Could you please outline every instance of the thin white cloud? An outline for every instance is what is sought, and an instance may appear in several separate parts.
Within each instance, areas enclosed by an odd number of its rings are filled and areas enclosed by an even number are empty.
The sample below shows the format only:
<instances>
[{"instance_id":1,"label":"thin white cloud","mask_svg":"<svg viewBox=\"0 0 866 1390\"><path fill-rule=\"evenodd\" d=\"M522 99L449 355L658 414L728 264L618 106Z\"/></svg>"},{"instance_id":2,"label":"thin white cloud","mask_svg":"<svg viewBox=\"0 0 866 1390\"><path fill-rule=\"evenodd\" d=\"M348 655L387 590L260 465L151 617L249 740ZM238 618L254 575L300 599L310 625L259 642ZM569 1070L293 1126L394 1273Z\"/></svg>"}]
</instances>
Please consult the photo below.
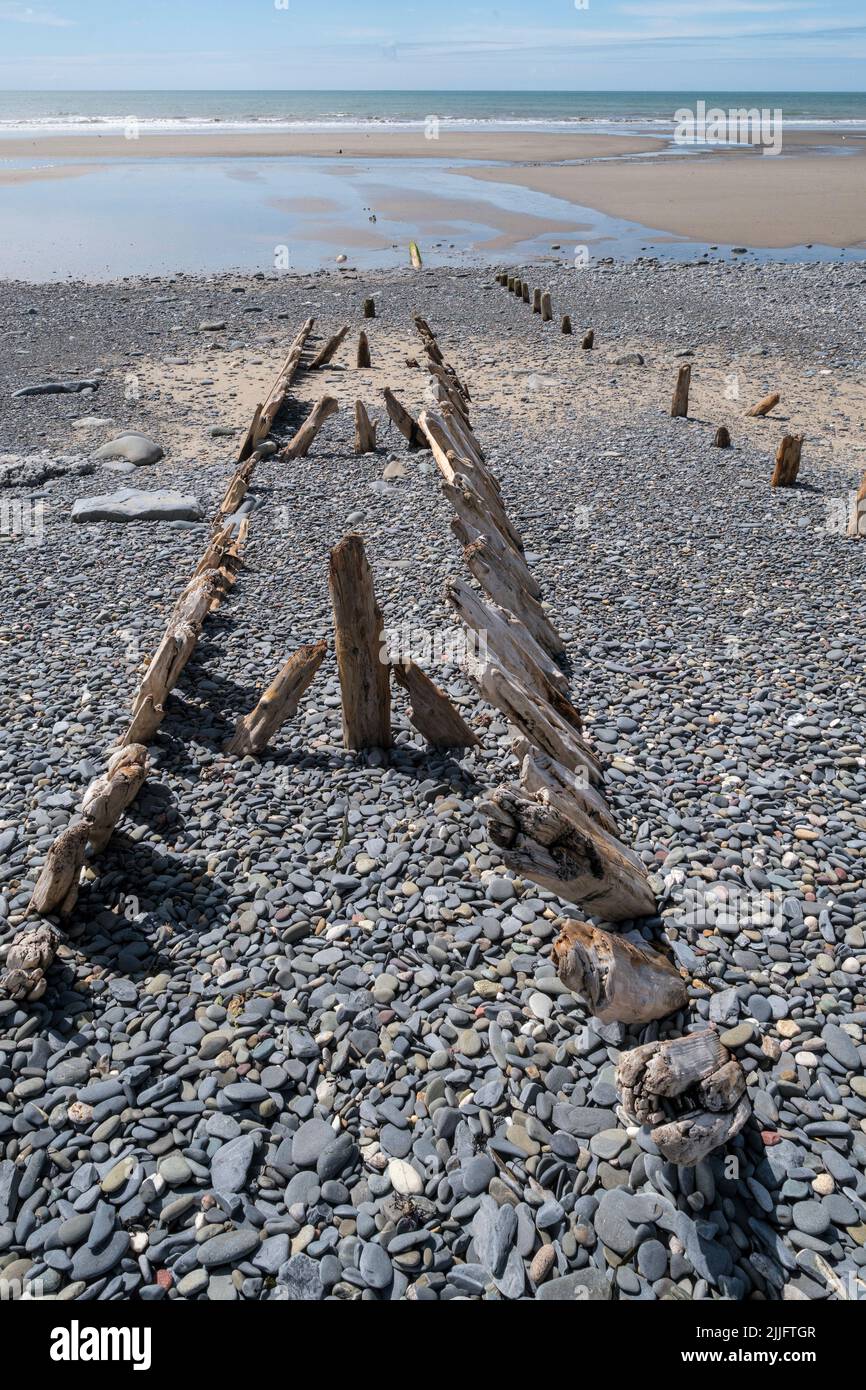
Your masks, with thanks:
<instances>
[{"instance_id":1,"label":"thin white cloud","mask_svg":"<svg viewBox=\"0 0 866 1390\"><path fill-rule=\"evenodd\" d=\"M73 26L74 21L60 16L50 11L38 10L21 3L0 3L0 22L11 22L46 27L64 28Z\"/></svg>"}]
</instances>

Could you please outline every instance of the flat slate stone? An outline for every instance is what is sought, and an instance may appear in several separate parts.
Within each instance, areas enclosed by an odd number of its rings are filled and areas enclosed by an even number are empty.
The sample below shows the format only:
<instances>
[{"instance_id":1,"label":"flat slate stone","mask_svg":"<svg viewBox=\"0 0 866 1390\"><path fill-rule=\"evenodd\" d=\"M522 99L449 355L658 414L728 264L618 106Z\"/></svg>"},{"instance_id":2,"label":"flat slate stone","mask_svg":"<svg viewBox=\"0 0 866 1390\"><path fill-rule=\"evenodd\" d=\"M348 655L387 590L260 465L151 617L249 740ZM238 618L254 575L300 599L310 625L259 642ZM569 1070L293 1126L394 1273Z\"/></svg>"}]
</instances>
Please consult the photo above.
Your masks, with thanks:
<instances>
[{"instance_id":1,"label":"flat slate stone","mask_svg":"<svg viewBox=\"0 0 866 1390\"><path fill-rule=\"evenodd\" d=\"M72 506L72 520L79 523L93 523L109 521L123 522L157 520L166 521L199 521L203 519L202 507L197 498L168 489L148 490L122 488L112 494L78 499Z\"/></svg>"}]
</instances>

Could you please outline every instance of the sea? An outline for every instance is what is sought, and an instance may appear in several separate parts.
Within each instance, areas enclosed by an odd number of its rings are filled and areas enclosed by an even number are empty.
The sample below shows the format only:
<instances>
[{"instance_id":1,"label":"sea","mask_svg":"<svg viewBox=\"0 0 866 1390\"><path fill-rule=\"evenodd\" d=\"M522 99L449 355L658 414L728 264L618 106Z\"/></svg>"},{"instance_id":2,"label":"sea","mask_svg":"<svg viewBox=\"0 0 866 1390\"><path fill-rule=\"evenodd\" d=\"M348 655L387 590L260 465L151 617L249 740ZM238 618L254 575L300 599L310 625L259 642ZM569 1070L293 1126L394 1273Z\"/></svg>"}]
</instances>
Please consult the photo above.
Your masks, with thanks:
<instances>
[{"instance_id":1,"label":"sea","mask_svg":"<svg viewBox=\"0 0 866 1390\"><path fill-rule=\"evenodd\" d=\"M143 126L162 131L211 129L352 130L374 127L417 128L432 114L455 128L559 130L585 127L602 131L635 128L661 131L672 126L675 111L705 102L707 107L781 110L786 125L808 127L866 127L866 92L594 91L589 92L499 91L104 91L0 91L0 131L81 131L88 128L120 128L132 114Z\"/></svg>"}]
</instances>

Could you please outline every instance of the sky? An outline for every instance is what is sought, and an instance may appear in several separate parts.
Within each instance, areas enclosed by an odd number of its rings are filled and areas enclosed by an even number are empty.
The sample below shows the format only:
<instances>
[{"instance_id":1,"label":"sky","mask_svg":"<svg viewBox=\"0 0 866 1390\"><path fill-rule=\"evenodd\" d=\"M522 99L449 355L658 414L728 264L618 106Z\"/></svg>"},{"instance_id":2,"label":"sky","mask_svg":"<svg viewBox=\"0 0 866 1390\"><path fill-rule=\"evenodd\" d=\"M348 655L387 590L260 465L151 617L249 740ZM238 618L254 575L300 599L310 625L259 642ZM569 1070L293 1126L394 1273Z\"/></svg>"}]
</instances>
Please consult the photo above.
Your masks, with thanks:
<instances>
[{"instance_id":1,"label":"sky","mask_svg":"<svg viewBox=\"0 0 866 1390\"><path fill-rule=\"evenodd\" d=\"M866 0L531 0L476 4L451 0L195 0L0 0L0 89L186 90L190 89L605 90L863 90L866 53Z\"/></svg>"}]
</instances>

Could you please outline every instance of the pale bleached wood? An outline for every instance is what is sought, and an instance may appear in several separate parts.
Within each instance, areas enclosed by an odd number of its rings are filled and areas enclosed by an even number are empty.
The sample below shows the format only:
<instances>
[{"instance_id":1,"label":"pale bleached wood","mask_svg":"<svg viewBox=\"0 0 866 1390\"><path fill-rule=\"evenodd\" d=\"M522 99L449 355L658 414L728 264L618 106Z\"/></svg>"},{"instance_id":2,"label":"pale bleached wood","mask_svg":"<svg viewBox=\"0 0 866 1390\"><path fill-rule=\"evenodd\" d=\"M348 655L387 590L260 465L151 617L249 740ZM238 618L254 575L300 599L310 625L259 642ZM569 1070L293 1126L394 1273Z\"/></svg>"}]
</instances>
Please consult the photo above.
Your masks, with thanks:
<instances>
[{"instance_id":1,"label":"pale bleached wood","mask_svg":"<svg viewBox=\"0 0 866 1390\"><path fill-rule=\"evenodd\" d=\"M411 659L394 663L392 668L395 680L408 693L411 703L410 720L431 746L439 748L468 748L478 744L479 740L458 712L446 694Z\"/></svg>"},{"instance_id":2,"label":"pale bleached wood","mask_svg":"<svg viewBox=\"0 0 866 1390\"><path fill-rule=\"evenodd\" d=\"M333 397L326 395L321 397L297 432L280 452L279 457L286 460L293 460L307 455L317 435L327 420L339 410L338 401Z\"/></svg>"},{"instance_id":3,"label":"pale bleached wood","mask_svg":"<svg viewBox=\"0 0 866 1390\"><path fill-rule=\"evenodd\" d=\"M643 1024L669 1015L688 1006L688 989L676 970L665 957L645 946L639 946L580 920L566 920L553 946L552 955L559 979L584 1000L590 1012L603 1023Z\"/></svg>"},{"instance_id":4,"label":"pale bleached wood","mask_svg":"<svg viewBox=\"0 0 866 1390\"><path fill-rule=\"evenodd\" d=\"M766 396L746 412L747 417L764 417L770 413L780 401L781 397L780 393L775 392Z\"/></svg>"},{"instance_id":5,"label":"pale bleached wood","mask_svg":"<svg viewBox=\"0 0 866 1390\"><path fill-rule=\"evenodd\" d=\"M537 642L555 658L565 653L565 644L539 602L515 583L511 572L499 563L497 553L485 535L464 548L464 557L470 572L493 601L519 618Z\"/></svg>"},{"instance_id":6,"label":"pale bleached wood","mask_svg":"<svg viewBox=\"0 0 866 1390\"><path fill-rule=\"evenodd\" d=\"M452 531L464 549L480 539L484 539L495 556L498 570L510 577L510 582L531 597L540 601L542 594L540 585L525 561L523 553L515 549L508 535L499 530L489 515L485 517L477 495L467 484L462 475L457 475L457 487L452 487L443 481L441 485L443 494L453 507L455 514L450 523Z\"/></svg>"},{"instance_id":7,"label":"pale bleached wood","mask_svg":"<svg viewBox=\"0 0 866 1390\"><path fill-rule=\"evenodd\" d=\"M518 751L522 759L520 780L522 788L535 799L568 814L574 806L595 822L607 833L620 838L619 827L601 791L591 784L579 768L576 775L542 750L522 741Z\"/></svg>"},{"instance_id":8,"label":"pale bleached wood","mask_svg":"<svg viewBox=\"0 0 866 1390\"><path fill-rule=\"evenodd\" d=\"M800 467L803 435L785 435L780 443L776 454L774 470L771 481L771 488L784 487L792 487L796 483Z\"/></svg>"},{"instance_id":9,"label":"pale bleached wood","mask_svg":"<svg viewBox=\"0 0 866 1390\"><path fill-rule=\"evenodd\" d=\"M673 395L670 413L672 417L684 418L688 416L688 409L691 374L691 364L685 363L679 367L676 384Z\"/></svg>"},{"instance_id":10,"label":"pale bleached wood","mask_svg":"<svg viewBox=\"0 0 866 1390\"><path fill-rule=\"evenodd\" d=\"M226 517L233 515L241 504L246 496L255 468L260 460L258 451L248 457L245 461L237 470L230 481L221 501L216 515L212 524L214 528L222 526Z\"/></svg>"},{"instance_id":11,"label":"pale bleached wood","mask_svg":"<svg viewBox=\"0 0 866 1390\"><path fill-rule=\"evenodd\" d=\"M446 599L466 626L476 634L474 658L483 664L488 651L502 668L511 672L528 687L557 707L555 696L565 699L568 686L567 678L545 650L534 639L519 619L494 603L484 600L464 581L451 579L445 585ZM575 709L570 721L580 730L580 717Z\"/></svg>"},{"instance_id":12,"label":"pale bleached wood","mask_svg":"<svg viewBox=\"0 0 866 1390\"><path fill-rule=\"evenodd\" d=\"M362 401L356 400L354 408L355 432L354 450L356 454L361 455L376 451L376 440L377 422L371 421Z\"/></svg>"},{"instance_id":13,"label":"pale bleached wood","mask_svg":"<svg viewBox=\"0 0 866 1390\"><path fill-rule=\"evenodd\" d=\"M361 536L350 533L330 551L329 582L335 621L335 646L341 689L343 737L347 749L388 748L391 743L389 662L383 656L383 618L375 596L372 577Z\"/></svg>"},{"instance_id":14,"label":"pale bleached wood","mask_svg":"<svg viewBox=\"0 0 866 1390\"><path fill-rule=\"evenodd\" d=\"M328 365L332 360L347 335L349 331L349 325L344 325L338 332L328 339L310 363L310 370L318 370Z\"/></svg>"},{"instance_id":15,"label":"pale bleached wood","mask_svg":"<svg viewBox=\"0 0 866 1390\"><path fill-rule=\"evenodd\" d=\"M251 712L239 720L232 736L227 742L224 750L228 755L241 756L258 753L264 749L278 730L296 714L302 696L313 680L326 653L327 643L322 640L301 646L287 661Z\"/></svg>"},{"instance_id":16,"label":"pale bleached wood","mask_svg":"<svg viewBox=\"0 0 866 1390\"><path fill-rule=\"evenodd\" d=\"M3 966L0 970L0 997L18 1002L35 1003L44 995L48 983L46 973L52 964L61 943L60 934L45 922L27 927L18 932L7 949Z\"/></svg>"},{"instance_id":17,"label":"pale bleached wood","mask_svg":"<svg viewBox=\"0 0 866 1390\"><path fill-rule=\"evenodd\" d=\"M588 912L609 921L641 918L656 913L656 901L641 860L574 805L567 815L526 795L519 787L500 786L479 807L488 819L488 834L509 868Z\"/></svg>"},{"instance_id":18,"label":"pale bleached wood","mask_svg":"<svg viewBox=\"0 0 866 1390\"><path fill-rule=\"evenodd\" d=\"M69 915L77 902L80 876L84 864L89 828L85 821L78 821L67 827L54 841L50 847L36 883L29 905L29 911L41 915L57 914L64 916Z\"/></svg>"},{"instance_id":19,"label":"pale bleached wood","mask_svg":"<svg viewBox=\"0 0 866 1390\"><path fill-rule=\"evenodd\" d=\"M148 765L146 747L140 744L132 744L119 749L109 760L105 774L92 782L85 792L80 813L89 826L89 843L94 852L99 853L105 848L118 821L126 808L137 796L147 777Z\"/></svg>"},{"instance_id":20,"label":"pale bleached wood","mask_svg":"<svg viewBox=\"0 0 866 1390\"><path fill-rule=\"evenodd\" d=\"M417 422L396 397L390 389L386 387L383 391L388 416L408 442L409 448L413 450L427 448L426 442Z\"/></svg>"},{"instance_id":21,"label":"pale bleached wood","mask_svg":"<svg viewBox=\"0 0 866 1390\"><path fill-rule=\"evenodd\" d=\"M520 732L530 745L541 749L570 772L585 774L588 784L598 786L603 781L603 770L600 761L581 735L551 705L509 672L505 671L491 659L484 665L477 663L466 668L486 701L504 715Z\"/></svg>"},{"instance_id":22,"label":"pale bleached wood","mask_svg":"<svg viewBox=\"0 0 866 1390\"><path fill-rule=\"evenodd\" d=\"M443 488L458 489L459 496L447 490L446 495L459 515L467 518L475 530L483 535L492 523L518 555L522 555L522 541L506 512L497 483L485 465L476 458L457 436L451 420L451 429L442 418L424 410L419 419L419 425L430 447L442 479Z\"/></svg>"},{"instance_id":23,"label":"pale bleached wood","mask_svg":"<svg viewBox=\"0 0 866 1390\"><path fill-rule=\"evenodd\" d=\"M262 406L258 408L239 455L237 463L242 464L269 434L278 415L285 402L290 387L298 371L307 340L316 320L311 316L301 328L290 346L288 354Z\"/></svg>"},{"instance_id":24,"label":"pale bleached wood","mask_svg":"<svg viewBox=\"0 0 866 1390\"><path fill-rule=\"evenodd\" d=\"M693 1166L737 1134L752 1112L747 1098L745 1078L739 1065L723 1045L714 1028L676 1038L647 1043L621 1055L617 1067L617 1083L624 1112L633 1123L651 1125L651 1138L665 1159L682 1166Z\"/></svg>"}]
</instances>

